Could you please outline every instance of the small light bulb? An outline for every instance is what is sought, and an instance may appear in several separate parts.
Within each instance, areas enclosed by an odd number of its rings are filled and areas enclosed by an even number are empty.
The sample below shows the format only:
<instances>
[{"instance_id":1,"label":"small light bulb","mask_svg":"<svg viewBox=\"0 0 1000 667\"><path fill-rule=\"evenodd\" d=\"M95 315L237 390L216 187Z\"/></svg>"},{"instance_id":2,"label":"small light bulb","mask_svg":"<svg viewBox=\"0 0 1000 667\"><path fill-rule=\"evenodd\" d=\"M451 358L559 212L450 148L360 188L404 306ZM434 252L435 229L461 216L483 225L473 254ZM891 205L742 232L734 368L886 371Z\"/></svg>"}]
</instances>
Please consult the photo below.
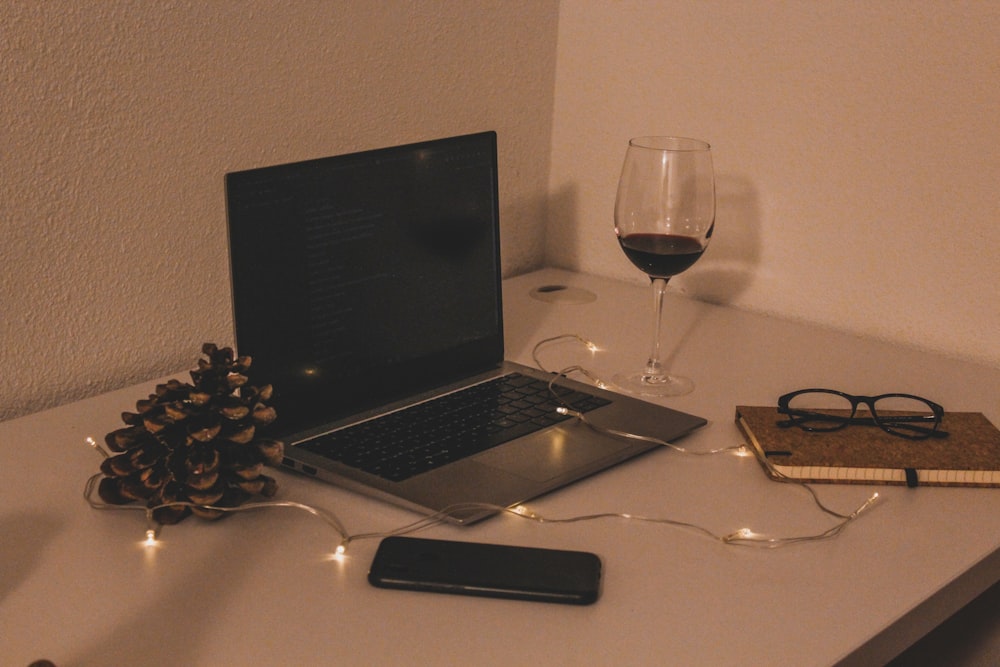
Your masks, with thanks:
<instances>
[{"instance_id":1,"label":"small light bulb","mask_svg":"<svg viewBox=\"0 0 1000 667\"><path fill-rule=\"evenodd\" d=\"M522 504L513 507L511 511L517 515L534 520L541 521L543 520L541 516L537 514L526 506Z\"/></svg>"},{"instance_id":2,"label":"small light bulb","mask_svg":"<svg viewBox=\"0 0 1000 667\"><path fill-rule=\"evenodd\" d=\"M89 436L85 438L85 442L92 448L98 452L105 458L109 458L110 454L94 439Z\"/></svg>"},{"instance_id":3,"label":"small light bulb","mask_svg":"<svg viewBox=\"0 0 1000 667\"><path fill-rule=\"evenodd\" d=\"M743 527L731 534L725 541L742 540L751 540L760 539L761 535L749 528Z\"/></svg>"},{"instance_id":4,"label":"small light bulb","mask_svg":"<svg viewBox=\"0 0 1000 667\"><path fill-rule=\"evenodd\" d=\"M343 563L346 560L347 544L346 540L340 543L328 557L327 560Z\"/></svg>"},{"instance_id":5,"label":"small light bulb","mask_svg":"<svg viewBox=\"0 0 1000 667\"><path fill-rule=\"evenodd\" d=\"M156 546L157 542L156 533L155 529L150 528L146 530L146 538L143 544L148 547Z\"/></svg>"}]
</instances>

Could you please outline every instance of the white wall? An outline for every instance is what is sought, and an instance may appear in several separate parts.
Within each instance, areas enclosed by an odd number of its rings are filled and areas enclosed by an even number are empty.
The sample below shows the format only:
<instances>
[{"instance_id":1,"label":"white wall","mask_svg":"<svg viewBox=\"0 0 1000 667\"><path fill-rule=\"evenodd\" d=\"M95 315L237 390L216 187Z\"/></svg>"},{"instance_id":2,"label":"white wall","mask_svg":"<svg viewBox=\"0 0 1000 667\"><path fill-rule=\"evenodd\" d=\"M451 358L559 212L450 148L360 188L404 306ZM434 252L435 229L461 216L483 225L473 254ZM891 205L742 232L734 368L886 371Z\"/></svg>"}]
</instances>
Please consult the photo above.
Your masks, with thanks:
<instances>
[{"instance_id":1,"label":"white wall","mask_svg":"<svg viewBox=\"0 0 1000 667\"><path fill-rule=\"evenodd\" d=\"M0 12L0 115L0 263L0 420L193 366L203 341L232 344L223 183L227 171L488 129L499 131L505 274L541 265L556 46L557 0L302 1L246 0L151 2L96 0L63 0L50 2L4 2Z\"/></svg>"},{"instance_id":2,"label":"white wall","mask_svg":"<svg viewBox=\"0 0 1000 667\"><path fill-rule=\"evenodd\" d=\"M222 177L225 171L490 128L499 130L505 275L548 263L639 281L610 235L614 190L627 137L648 133L676 133L712 141L719 180L719 230L704 260L676 283L697 296L827 324L1000 365L1000 307L998 129L1000 3L915 0L789 2L662 0L432 0L276 2L272 0L148 2L69 0L40 3L6 1L0 13L0 174L0 420L191 366L202 341L232 342Z\"/></svg>"},{"instance_id":3,"label":"white wall","mask_svg":"<svg viewBox=\"0 0 1000 667\"><path fill-rule=\"evenodd\" d=\"M712 246L698 265L674 283L696 296L829 325L1000 366L1000 113L1000 4L994 1L882 0L875 2L819 1L563 0L561 4L550 188L553 196L546 248L550 264L639 281L644 279L624 258L611 234L615 189L627 138L645 134L676 134L708 139L713 145L718 182L718 226Z\"/></svg>"}]
</instances>

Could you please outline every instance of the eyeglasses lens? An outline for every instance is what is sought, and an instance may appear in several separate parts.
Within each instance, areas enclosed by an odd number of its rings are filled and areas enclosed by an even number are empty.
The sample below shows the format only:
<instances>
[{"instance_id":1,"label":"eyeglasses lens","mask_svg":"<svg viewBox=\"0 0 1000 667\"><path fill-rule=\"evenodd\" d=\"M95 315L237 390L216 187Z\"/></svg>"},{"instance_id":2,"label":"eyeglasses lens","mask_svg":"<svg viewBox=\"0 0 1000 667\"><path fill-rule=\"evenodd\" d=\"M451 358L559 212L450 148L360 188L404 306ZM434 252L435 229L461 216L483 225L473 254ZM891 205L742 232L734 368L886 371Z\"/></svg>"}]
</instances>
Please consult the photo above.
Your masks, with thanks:
<instances>
[{"instance_id":1,"label":"eyeglasses lens","mask_svg":"<svg viewBox=\"0 0 1000 667\"><path fill-rule=\"evenodd\" d=\"M851 418L853 410L851 401L841 395L830 392L806 392L792 397L788 404L791 417L797 425L808 430L823 431L839 429L846 425L847 420ZM860 406L859 411L864 407Z\"/></svg>"},{"instance_id":2,"label":"eyeglasses lens","mask_svg":"<svg viewBox=\"0 0 1000 667\"><path fill-rule=\"evenodd\" d=\"M925 435L928 430L933 430L936 426L937 418L931 406L925 401L914 397L889 395L879 398L876 402L875 408L880 425L888 431L906 436L916 436Z\"/></svg>"}]
</instances>

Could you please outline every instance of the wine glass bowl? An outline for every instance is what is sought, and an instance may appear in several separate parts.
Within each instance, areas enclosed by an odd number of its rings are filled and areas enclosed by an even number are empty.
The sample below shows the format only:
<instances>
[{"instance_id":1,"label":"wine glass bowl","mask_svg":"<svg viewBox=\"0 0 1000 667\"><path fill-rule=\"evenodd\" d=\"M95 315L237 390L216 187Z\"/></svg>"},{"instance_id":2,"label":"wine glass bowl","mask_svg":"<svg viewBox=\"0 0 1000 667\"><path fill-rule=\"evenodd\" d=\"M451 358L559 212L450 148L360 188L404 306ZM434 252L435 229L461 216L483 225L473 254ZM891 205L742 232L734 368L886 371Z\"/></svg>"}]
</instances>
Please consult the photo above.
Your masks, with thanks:
<instances>
[{"instance_id":1,"label":"wine glass bowl","mask_svg":"<svg viewBox=\"0 0 1000 667\"><path fill-rule=\"evenodd\" d=\"M663 367L660 355L660 326L664 291L670 278L690 268L705 252L714 230L715 214L715 184L710 145L701 140L678 137L642 137L630 140L619 181L615 205L615 234L626 257L650 278L654 293L655 320L653 349L644 369L633 373L615 375L614 383L630 393L654 396L673 396L686 394L693 390L693 381L670 374Z\"/></svg>"}]
</instances>

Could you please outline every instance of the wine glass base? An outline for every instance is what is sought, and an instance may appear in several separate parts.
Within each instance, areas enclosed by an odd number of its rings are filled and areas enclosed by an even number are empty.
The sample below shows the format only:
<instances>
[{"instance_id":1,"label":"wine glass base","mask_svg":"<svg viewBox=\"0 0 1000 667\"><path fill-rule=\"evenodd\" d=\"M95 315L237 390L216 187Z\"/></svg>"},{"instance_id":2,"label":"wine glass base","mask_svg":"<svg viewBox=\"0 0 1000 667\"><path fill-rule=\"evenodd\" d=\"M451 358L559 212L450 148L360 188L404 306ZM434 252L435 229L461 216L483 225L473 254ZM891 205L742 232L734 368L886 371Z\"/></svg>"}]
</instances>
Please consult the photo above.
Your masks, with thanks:
<instances>
[{"instance_id":1,"label":"wine glass base","mask_svg":"<svg viewBox=\"0 0 1000 667\"><path fill-rule=\"evenodd\" d=\"M682 396L691 393L694 388L694 382L689 378L671 375L651 375L640 372L628 374L617 374L612 379L615 386L628 393L641 396L662 397Z\"/></svg>"}]
</instances>

